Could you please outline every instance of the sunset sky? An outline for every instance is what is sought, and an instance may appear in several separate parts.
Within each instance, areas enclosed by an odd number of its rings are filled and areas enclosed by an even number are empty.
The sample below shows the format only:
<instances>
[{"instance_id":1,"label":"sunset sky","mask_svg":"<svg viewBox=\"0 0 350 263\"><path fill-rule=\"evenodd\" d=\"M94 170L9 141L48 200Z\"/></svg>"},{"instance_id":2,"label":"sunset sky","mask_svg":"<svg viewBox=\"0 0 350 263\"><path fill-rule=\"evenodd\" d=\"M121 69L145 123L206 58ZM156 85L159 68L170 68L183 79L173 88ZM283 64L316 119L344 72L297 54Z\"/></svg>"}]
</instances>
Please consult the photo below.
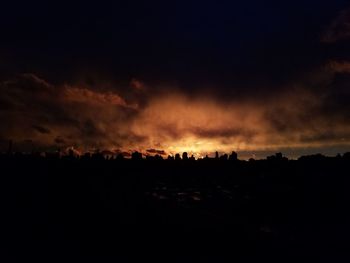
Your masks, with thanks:
<instances>
[{"instance_id":1,"label":"sunset sky","mask_svg":"<svg viewBox=\"0 0 350 263\"><path fill-rule=\"evenodd\" d=\"M118 152L140 151L146 154L160 153L165 155L187 151L198 157L218 151L225 152L237 151L242 158L263 157L279 150L292 157L319 152L330 156L350 150L350 1L298 1L117 1L113 3L74 1L9 1L1 6L0 27L0 151L7 151L9 139L13 141L14 151L53 151L73 147L79 151L108 150Z\"/></svg>"}]
</instances>

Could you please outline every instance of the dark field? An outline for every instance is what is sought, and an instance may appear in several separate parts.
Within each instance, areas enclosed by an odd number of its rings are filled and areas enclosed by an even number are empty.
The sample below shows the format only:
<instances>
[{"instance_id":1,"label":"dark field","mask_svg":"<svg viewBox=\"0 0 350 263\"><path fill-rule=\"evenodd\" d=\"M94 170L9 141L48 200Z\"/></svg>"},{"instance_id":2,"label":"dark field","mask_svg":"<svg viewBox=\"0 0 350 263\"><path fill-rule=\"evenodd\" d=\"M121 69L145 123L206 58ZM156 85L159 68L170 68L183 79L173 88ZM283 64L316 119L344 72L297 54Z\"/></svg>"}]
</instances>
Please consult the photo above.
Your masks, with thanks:
<instances>
[{"instance_id":1,"label":"dark field","mask_svg":"<svg viewBox=\"0 0 350 263\"><path fill-rule=\"evenodd\" d=\"M5 231L4 262L79 262L255 262L259 261L290 262L348 262L349 258L346 253L350 243L350 161L347 155L330 158L314 156L294 161L276 158L258 161L235 161L215 159L199 160L106 160L99 156L77 159L72 157L56 158L15 155L1 155L1 187L4 203L2 216L6 220L2 224Z\"/></svg>"}]
</instances>

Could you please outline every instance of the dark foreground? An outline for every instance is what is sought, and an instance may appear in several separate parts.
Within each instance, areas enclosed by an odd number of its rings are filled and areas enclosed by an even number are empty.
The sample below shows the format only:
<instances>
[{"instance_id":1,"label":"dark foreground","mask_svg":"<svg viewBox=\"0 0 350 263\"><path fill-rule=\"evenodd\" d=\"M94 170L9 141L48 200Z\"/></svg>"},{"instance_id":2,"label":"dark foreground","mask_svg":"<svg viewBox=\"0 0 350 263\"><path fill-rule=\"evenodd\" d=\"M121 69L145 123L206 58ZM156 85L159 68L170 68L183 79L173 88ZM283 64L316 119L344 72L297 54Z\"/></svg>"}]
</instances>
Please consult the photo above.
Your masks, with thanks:
<instances>
[{"instance_id":1,"label":"dark foreground","mask_svg":"<svg viewBox=\"0 0 350 263\"><path fill-rule=\"evenodd\" d=\"M4 202L2 212L5 245L1 254L3 262L197 262L349 262L350 230L350 160L344 157L332 158L312 157L297 161L277 160L245 162L213 159L204 161L146 160L104 160L100 158L79 160L74 158L57 159L28 156L1 156L1 190Z\"/></svg>"}]
</instances>

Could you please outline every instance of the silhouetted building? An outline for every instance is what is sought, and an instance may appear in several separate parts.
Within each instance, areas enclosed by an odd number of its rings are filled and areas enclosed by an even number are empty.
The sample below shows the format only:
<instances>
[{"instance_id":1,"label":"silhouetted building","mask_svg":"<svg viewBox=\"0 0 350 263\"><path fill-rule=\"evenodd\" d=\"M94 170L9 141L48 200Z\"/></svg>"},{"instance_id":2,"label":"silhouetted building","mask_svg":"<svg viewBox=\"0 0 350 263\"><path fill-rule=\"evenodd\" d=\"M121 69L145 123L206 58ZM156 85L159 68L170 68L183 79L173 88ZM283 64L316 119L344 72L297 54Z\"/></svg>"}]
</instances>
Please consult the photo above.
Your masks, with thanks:
<instances>
[{"instance_id":1,"label":"silhouetted building","mask_svg":"<svg viewBox=\"0 0 350 263\"><path fill-rule=\"evenodd\" d=\"M93 154L92 157L93 160L100 161L105 160L105 159L104 155L100 152L97 152Z\"/></svg>"},{"instance_id":2,"label":"silhouetted building","mask_svg":"<svg viewBox=\"0 0 350 263\"><path fill-rule=\"evenodd\" d=\"M183 160L188 160L188 156L187 152L183 152L182 157Z\"/></svg>"},{"instance_id":3,"label":"silhouetted building","mask_svg":"<svg viewBox=\"0 0 350 263\"><path fill-rule=\"evenodd\" d=\"M69 149L68 154L68 155L70 158L74 158L74 153L73 149Z\"/></svg>"},{"instance_id":4,"label":"silhouetted building","mask_svg":"<svg viewBox=\"0 0 350 263\"><path fill-rule=\"evenodd\" d=\"M87 152L80 158L83 160L90 160L91 158L91 153Z\"/></svg>"},{"instance_id":5,"label":"silhouetted building","mask_svg":"<svg viewBox=\"0 0 350 263\"><path fill-rule=\"evenodd\" d=\"M48 159L59 159L60 155L59 156L59 152L45 152L45 158Z\"/></svg>"},{"instance_id":6,"label":"silhouetted building","mask_svg":"<svg viewBox=\"0 0 350 263\"><path fill-rule=\"evenodd\" d=\"M124 155L121 153L119 153L116 158L116 160L120 160L118 161L123 160L124 160Z\"/></svg>"},{"instance_id":7,"label":"silhouetted building","mask_svg":"<svg viewBox=\"0 0 350 263\"><path fill-rule=\"evenodd\" d=\"M279 152L274 155L270 156L269 157L268 155L267 160L274 161L286 161L289 159L285 157L284 158L281 152Z\"/></svg>"},{"instance_id":8,"label":"silhouetted building","mask_svg":"<svg viewBox=\"0 0 350 263\"><path fill-rule=\"evenodd\" d=\"M157 154L154 156L155 161L156 160L163 160L163 157L161 155Z\"/></svg>"},{"instance_id":9,"label":"silhouetted building","mask_svg":"<svg viewBox=\"0 0 350 263\"><path fill-rule=\"evenodd\" d=\"M221 156L220 155L220 160L227 161L228 160L228 156L229 155L225 154Z\"/></svg>"},{"instance_id":10,"label":"silhouetted building","mask_svg":"<svg viewBox=\"0 0 350 263\"><path fill-rule=\"evenodd\" d=\"M132 153L131 158L133 160L141 160L142 158L142 154L137 151L136 151Z\"/></svg>"},{"instance_id":11,"label":"silhouetted building","mask_svg":"<svg viewBox=\"0 0 350 263\"><path fill-rule=\"evenodd\" d=\"M233 150L230 156L229 155L229 160L232 161L237 161L238 160L238 156L236 152L234 151Z\"/></svg>"},{"instance_id":12,"label":"silhouetted building","mask_svg":"<svg viewBox=\"0 0 350 263\"><path fill-rule=\"evenodd\" d=\"M298 158L298 160L303 161L307 161L320 162L326 159L326 156L325 156L321 154L313 154L315 155L302 156Z\"/></svg>"}]
</instances>

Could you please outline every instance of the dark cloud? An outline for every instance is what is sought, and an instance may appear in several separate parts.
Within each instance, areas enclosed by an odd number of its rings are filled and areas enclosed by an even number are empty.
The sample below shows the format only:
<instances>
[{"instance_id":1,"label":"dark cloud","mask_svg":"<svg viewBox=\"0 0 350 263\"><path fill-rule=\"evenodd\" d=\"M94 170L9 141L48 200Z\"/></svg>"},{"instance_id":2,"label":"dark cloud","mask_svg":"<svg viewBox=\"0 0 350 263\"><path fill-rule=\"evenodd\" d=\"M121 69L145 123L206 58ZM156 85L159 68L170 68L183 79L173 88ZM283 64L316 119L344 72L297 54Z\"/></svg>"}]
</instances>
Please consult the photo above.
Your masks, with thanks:
<instances>
[{"instance_id":1,"label":"dark cloud","mask_svg":"<svg viewBox=\"0 0 350 263\"><path fill-rule=\"evenodd\" d=\"M120 124L123 120L134 111L136 106L133 104L129 104L117 94L111 91L98 91L91 88L65 85L63 86L57 86L50 84L44 80L33 74L24 74L0 84L0 88L2 96L8 102L6 107L3 107L0 113L1 120L8 125L2 125L0 129L0 134L6 138L18 141L22 141L28 138L32 139L35 143L49 147L54 143L72 145L86 146L90 147L102 145L105 145L113 139L118 141L120 137L129 136L128 132L124 131Z\"/></svg>"},{"instance_id":2,"label":"dark cloud","mask_svg":"<svg viewBox=\"0 0 350 263\"><path fill-rule=\"evenodd\" d=\"M0 54L6 54L7 60L0 60L0 69L4 72L16 73L21 72L35 72L45 77L55 84L71 83L80 78L110 79L119 83L127 83L132 79L141 80L152 85L172 84L189 93L200 90L206 89L223 95L229 93L237 96L243 93L253 94L263 86L265 92L277 89L287 81L312 67L322 59L322 49L320 43L316 43L321 33L327 25L347 5L346 1L286 1L282 2L268 1L263 4L257 0L248 2L224 1L217 3L210 1L197 2L199 1L174 1L166 4L161 1L137 1L83 4L79 0L75 3L63 1L58 4L51 4L41 1L29 4L23 1L13 3L9 1L3 5L3 15L0 19L2 38L0 45Z\"/></svg>"},{"instance_id":3,"label":"dark cloud","mask_svg":"<svg viewBox=\"0 0 350 263\"><path fill-rule=\"evenodd\" d=\"M31 126L37 131L40 133L45 134L50 134L51 132L50 130L44 127L36 125Z\"/></svg>"},{"instance_id":4,"label":"dark cloud","mask_svg":"<svg viewBox=\"0 0 350 263\"><path fill-rule=\"evenodd\" d=\"M345 9L347 10L342 10L339 14L334 20L328 27L322 38L322 41L326 43L334 43L338 41L350 39L350 9Z\"/></svg>"},{"instance_id":5,"label":"dark cloud","mask_svg":"<svg viewBox=\"0 0 350 263\"><path fill-rule=\"evenodd\" d=\"M166 155L167 153L163 150L149 149L147 149L146 152L149 153L153 154Z\"/></svg>"},{"instance_id":6,"label":"dark cloud","mask_svg":"<svg viewBox=\"0 0 350 263\"><path fill-rule=\"evenodd\" d=\"M56 144L60 144L65 145L66 144L66 140L65 139L60 137L56 137L54 140L54 141Z\"/></svg>"},{"instance_id":7,"label":"dark cloud","mask_svg":"<svg viewBox=\"0 0 350 263\"><path fill-rule=\"evenodd\" d=\"M307 143L318 142L327 142L331 144L338 141L340 143L343 141L349 141L350 139L350 132L348 131L339 131L328 130L324 131L320 131L318 134L308 135L301 135L300 137L300 141L303 142Z\"/></svg>"}]
</instances>

